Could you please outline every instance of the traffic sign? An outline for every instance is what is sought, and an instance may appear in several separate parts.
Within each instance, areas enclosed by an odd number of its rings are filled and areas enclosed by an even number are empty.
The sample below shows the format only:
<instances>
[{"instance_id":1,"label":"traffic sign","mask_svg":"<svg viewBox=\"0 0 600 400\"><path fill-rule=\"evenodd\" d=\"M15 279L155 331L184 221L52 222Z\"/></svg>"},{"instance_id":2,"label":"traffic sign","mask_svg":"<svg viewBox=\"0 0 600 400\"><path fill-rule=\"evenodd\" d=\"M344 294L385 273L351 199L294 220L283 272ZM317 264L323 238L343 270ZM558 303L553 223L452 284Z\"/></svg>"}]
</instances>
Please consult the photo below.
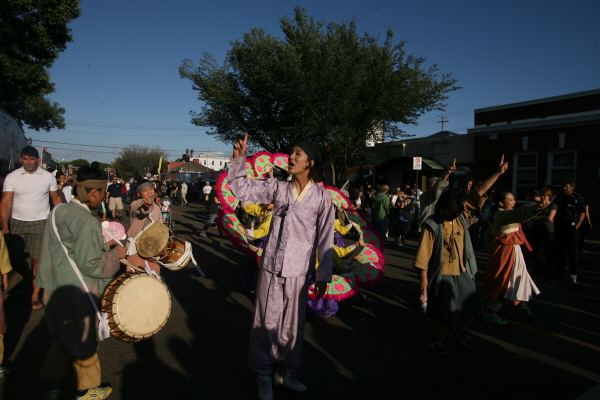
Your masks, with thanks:
<instances>
[{"instance_id":1,"label":"traffic sign","mask_svg":"<svg viewBox=\"0 0 600 400\"><path fill-rule=\"evenodd\" d=\"M422 157L413 157L413 170L422 170Z\"/></svg>"}]
</instances>

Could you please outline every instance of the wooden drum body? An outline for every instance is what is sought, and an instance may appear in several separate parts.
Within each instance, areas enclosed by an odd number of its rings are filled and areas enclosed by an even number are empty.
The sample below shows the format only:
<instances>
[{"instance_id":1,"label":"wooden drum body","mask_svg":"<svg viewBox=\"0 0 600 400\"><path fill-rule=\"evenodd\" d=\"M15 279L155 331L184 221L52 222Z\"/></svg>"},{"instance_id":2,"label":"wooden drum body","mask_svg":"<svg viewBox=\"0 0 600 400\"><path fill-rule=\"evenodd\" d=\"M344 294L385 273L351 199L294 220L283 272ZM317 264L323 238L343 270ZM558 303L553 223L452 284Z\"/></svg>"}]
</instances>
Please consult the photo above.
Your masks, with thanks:
<instances>
[{"instance_id":1,"label":"wooden drum body","mask_svg":"<svg viewBox=\"0 0 600 400\"><path fill-rule=\"evenodd\" d=\"M129 272L118 276L106 287L101 298L101 310L107 313L111 335L126 342L138 342L154 335L165 325L171 310L171 300L169 292L165 284L159 279L145 273Z\"/></svg>"}]
</instances>

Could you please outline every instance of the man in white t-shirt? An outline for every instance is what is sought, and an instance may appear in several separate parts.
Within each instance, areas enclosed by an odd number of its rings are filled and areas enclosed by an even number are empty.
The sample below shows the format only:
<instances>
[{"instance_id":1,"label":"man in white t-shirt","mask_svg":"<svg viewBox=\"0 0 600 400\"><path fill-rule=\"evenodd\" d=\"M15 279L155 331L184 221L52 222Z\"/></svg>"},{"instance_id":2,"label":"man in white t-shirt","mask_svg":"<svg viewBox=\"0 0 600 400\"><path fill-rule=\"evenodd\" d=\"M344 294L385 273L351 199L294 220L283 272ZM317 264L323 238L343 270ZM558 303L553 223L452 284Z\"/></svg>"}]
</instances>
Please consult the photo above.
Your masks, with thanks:
<instances>
[{"instance_id":1,"label":"man in white t-shirt","mask_svg":"<svg viewBox=\"0 0 600 400\"><path fill-rule=\"evenodd\" d=\"M43 236L47 218L50 212L49 195L54 205L62 203L56 180L52 174L39 167L39 153L34 147L26 146L21 152L21 162L24 166L6 175L0 208L0 218L2 222L2 232L8 241L10 257L18 263L30 256L32 265L32 280L33 288L31 300L33 310L40 309L44 306L40 301L40 288L35 285Z\"/></svg>"},{"instance_id":2,"label":"man in white t-shirt","mask_svg":"<svg viewBox=\"0 0 600 400\"><path fill-rule=\"evenodd\" d=\"M180 190L182 202L184 205L188 206L189 204L186 199L187 192L188 190L188 186L186 182L184 180L181 184Z\"/></svg>"},{"instance_id":3,"label":"man in white t-shirt","mask_svg":"<svg viewBox=\"0 0 600 400\"><path fill-rule=\"evenodd\" d=\"M205 204L208 210L210 204L209 203L209 196L212 190L212 187L211 187L209 182L206 182L204 187L203 190Z\"/></svg>"}]
</instances>

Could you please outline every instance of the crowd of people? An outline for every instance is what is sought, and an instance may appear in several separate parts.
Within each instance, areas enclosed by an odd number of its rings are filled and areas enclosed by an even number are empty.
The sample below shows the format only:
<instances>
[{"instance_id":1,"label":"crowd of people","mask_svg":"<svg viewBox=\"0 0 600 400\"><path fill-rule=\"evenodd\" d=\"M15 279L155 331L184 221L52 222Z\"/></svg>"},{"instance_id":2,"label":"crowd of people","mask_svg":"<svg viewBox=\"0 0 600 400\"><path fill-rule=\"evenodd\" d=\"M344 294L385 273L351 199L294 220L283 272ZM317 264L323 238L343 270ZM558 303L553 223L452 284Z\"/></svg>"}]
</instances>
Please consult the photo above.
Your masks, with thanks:
<instances>
[{"instance_id":1,"label":"crowd of people","mask_svg":"<svg viewBox=\"0 0 600 400\"><path fill-rule=\"evenodd\" d=\"M451 179L456 170L456 161L438 176L429 178L423 193L416 184L400 184L393 190L387 184L350 187L348 194L353 208L371 222L384 244L402 249L410 235L418 239L413 267L417 271L420 309L431 323L424 341L428 348L440 355L448 354L444 344L447 334L467 348L476 346L466 329L478 314L491 324L507 324L498 312L503 305L518 306L524 316L534 317L528 303L539 291L531 275L554 281L558 275L576 284L583 226L591 226L589 210L582 196L575 191L575 182L567 179L561 193L555 195L551 187L530 193L530 202L518 207L513 193L495 191L496 182L509 167L503 156L495 170L485 180L465 179L460 189L450 189ZM122 259L131 265L146 264L149 273L160 275L160 265L137 254L135 245L120 246L113 240L105 243L100 222L109 219L120 221L128 214L130 221L127 236L135 238L154 222L163 223L166 200L186 207L187 183L108 178L97 163L79 169L75 176L53 175L39 167L37 149L28 146L21 152L22 167L5 176L0 207L3 234L0 238L0 289L7 290L7 275L15 264L30 258L31 309L45 308L48 331L53 341L39 376L50 383L46 398L61 398L60 380L74 370L77 381L76 399L102 399L111 394L111 386L101 383L99 348L100 330L89 328L89 320L99 320L98 300L106 285L123 268ZM361 241L346 247L341 235L352 236L353 224L342 222L329 193L318 184L322 159L318 146L308 141L297 143L289 157L288 180L248 178L246 172L247 135L236 143L227 177L231 190L240 201L239 209L249 214L244 231L249 239L264 250L261 261L249 267L249 285L255 294L254 322L251 330L249 367L255 372L259 399L273 399L273 384L304 395L309 389L297 379L306 313L324 306L332 316L331 305L318 302L335 273L339 249L348 257ZM220 201L215 187L206 182L201 194L209 216L198 236L205 237L220 211ZM482 292L474 280L478 270L475 255L477 250L489 252ZM10 371L3 359L2 340L6 327L0 295L0 376ZM316 300L307 299L308 286L314 284ZM95 210L102 214L100 219L92 215ZM123 213L128 201L129 213Z\"/></svg>"}]
</instances>

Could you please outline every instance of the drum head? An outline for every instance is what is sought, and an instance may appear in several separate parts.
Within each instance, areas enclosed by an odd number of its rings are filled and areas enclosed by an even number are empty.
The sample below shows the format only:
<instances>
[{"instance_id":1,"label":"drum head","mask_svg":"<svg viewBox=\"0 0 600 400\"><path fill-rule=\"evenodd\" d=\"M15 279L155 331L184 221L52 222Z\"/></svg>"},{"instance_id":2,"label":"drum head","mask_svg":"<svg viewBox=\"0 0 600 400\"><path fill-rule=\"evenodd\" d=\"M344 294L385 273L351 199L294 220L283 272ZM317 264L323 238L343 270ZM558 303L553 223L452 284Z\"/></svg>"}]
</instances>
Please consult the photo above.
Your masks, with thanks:
<instances>
[{"instance_id":1,"label":"drum head","mask_svg":"<svg viewBox=\"0 0 600 400\"><path fill-rule=\"evenodd\" d=\"M163 223L153 223L140 233L137 239L137 249L138 253L141 257L148 258L153 257L162 252L167 245L170 235L169 230Z\"/></svg>"},{"instance_id":2,"label":"drum head","mask_svg":"<svg viewBox=\"0 0 600 400\"><path fill-rule=\"evenodd\" d=\"M115 292L112 299L112 317L116 325L112 333L118 337L124 335L128 340L135 339L144 339L158 332L165 324L170 314L171 302L168 290L162 281L146 274L130 274L127 279L123 280L116 288L112 288Z\"/></svg>"}]
</instances>

